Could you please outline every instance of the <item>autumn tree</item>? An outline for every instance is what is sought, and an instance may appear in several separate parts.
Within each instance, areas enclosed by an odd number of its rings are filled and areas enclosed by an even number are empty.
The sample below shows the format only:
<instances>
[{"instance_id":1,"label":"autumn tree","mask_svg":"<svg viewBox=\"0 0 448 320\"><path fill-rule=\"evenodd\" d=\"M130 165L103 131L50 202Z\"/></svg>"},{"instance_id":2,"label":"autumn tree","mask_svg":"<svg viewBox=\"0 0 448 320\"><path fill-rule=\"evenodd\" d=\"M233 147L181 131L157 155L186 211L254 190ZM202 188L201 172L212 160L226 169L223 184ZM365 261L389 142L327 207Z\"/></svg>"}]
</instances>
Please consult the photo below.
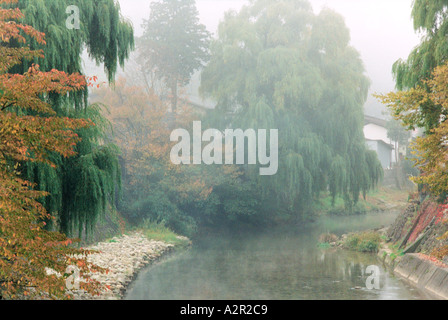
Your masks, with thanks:
<instances>
[{"instance_id":1,"label":"autumn tree","mask_svg":"<svg viewBox=\"0 0 448 320\"><path fill-rule=\"evenodd\" d=\"M173 123L180 128L190 128L193 120L199 116L189 107L182 104L178 105L179 114L173 114L168 111L167 105L152 92L142 87L132 85L124 78L120 78L113 87L104 87L94 91L93 99L107 105L109 112L107 116L114 129L114 141L122 150L120 158L123 175L123 199L119 209L131 224L141 225L143 221L162 222L178 233L190 236L196 232L199 226L206 224L219 224L221 228L224 223L244 217L257 215L258 195L254 193L248 182L243 180L239 168L231 166L176 166L171 163L170 154L174 143L170 142L171 128Z\"/></svg>"},{"instance_id":2,"label":"autumn tree","mask_svg":"<svg viewBox=\"0 0 448 320\"><path fill-rule=\"evenodd\" d=\"M387 121L386 126L388 138L394 143L395 161L398 165L400 163L399 150L401 146L407 147L409 143L411 136L411 132L401 125L401 123L395 119L391 119Z\"/></svg>"},{"instance_id":3,"label":"autumn tree","mask_svg":"<svg viewBox=\"0 0 448 320\"><path fill-rule=\"evenodd\" d=\"M139 59L146 74L155 74L155 79L161 80L170 89L172 97L171 106L173 112L176 112L178 101L178 87L184 85L188 84L194 72L200 69L208 59L209 39L210 35L205 26L199 23L199 15L194 0L161 0L152 2L150 17L144 22L145 33L138 41Z\"/></svg>"},{"instance_id":4,"label":"autumn tree","mask_svg":"<svg viewBox=\"0 0 448 320\"><path fill-rule=\"evenodd\" d=\"M446 40L448 33L448 21L446 14L448 7L448 1L415 0L413 4L412 15L415 31L419 32L422 36L420 44L411 52L406 60L398 60L393 67L393 72L395 77L397 90L404 91L419 86L424 87L426 80L432 76L434 69L438 66L445 64L448 58L448 44ZM439 125L439 120L441 116L448 116L445 111L428 99L425 103L420 105L420 121L414 125L424 129L427 134Z\"/></svg>"},{"instance_id":5,"label":"autumn tree","mask_svg":"<svg viewBox=\"0 0 448 320\"><path fill-rule=\"evenodd\" d=\"M367 97L369 85L359 53L349 45L350 34L341 16L326 8L316 16L307 1L284 0L280 1L252 1L238 13L227 13L223 22L219 25L218 38L211 43L211 60L202 73L201 91L207 96L217 101L217 108L210 115L212 126L222 130L229 127L244 128L279 129L279 170L276 176L259 178L257 172L250 175L271 202L275 201L284 212L306 219L306 209L322 191L330 190L333 197L340 196L344 198L349 209L358 201L360 195L373 188L382 175L382 170L375 153L367 150L363 135L363 106Z\"/></svg>"},{"instance_id":6,"label":"autumn tree","mask_svg":"<svg viewBox=\"0 0 448 320\"><path fill-rule=\"evenodd\" d=\"M113 206L121 184L120 180L117 148L108 140L110 127L103 116L103 110L97 105L89 106L88 97L89 90L86 86L78 90L63 96L57 92L51 92L46 99L58 116L74 119L84 118L92 120L97 126L78 129L77 133L82 139L75 147L77 154L73 157L65 158L56 153L50 155L52 162L58 164L57 168L53 168L43 163L23 163L20 169L26 179L35 183L38 190L49 192L49 196L41 200L47 211L58 218L57 224L48 224L49 229L57 227L66 234L78 236L87 236L92 233L98 219L106 213ZM26 45L13 39L7 45L13 48L28 48L32 50L41 50L45 48L46 56L34 57L24 57L20 63L11 67L10 73L24 74L33 63L40 65L41 70L47 72L55 69L71 73L83 74L82 54L84 49L99 64L103 64L109 81L113 81L118 65L123 66L134 46L133 26L122 17L118 3L113 0L86 1L82 0L69 1L63 0L36 1L30 0L19 0L19 1L3 3L3 7L23 10L25 14L22 22L46 33L46 46L25 35L27 41ZM69 15L66 11L70 5L78 6L80 14L80 29L70 29L65 25Z\"/></svg>"},{"instance_id":7,"label":"autumn tree","mask_svg":"<svg viewBox=\"0 0 448 320\"><path fill-rule=\"evenodd\" d=\"M442 115L448 111L448 65L445 64L436 68L429 78L421 82L422 84L406 91L392 92L386 95L379 96L383 103L387 105L395 116L405 127L412 128L422 127L426 114L426 110L421 107L424 105L433 104ZM433 195L438 196L442 199L446 199L448 195L448 150L447 146L448 124L445 116L441 116L437 125L425 135L417 138L413 145L413 150L415 165L421 171L421 175L412 179L417 183L428 186Z\"/></svg>"},{"instance_id":8,"label":"autumn tree","mask_svg":"<svg viewBox=\"0 0 448 320\"><path fill-rule=\"evenodd\" d=\"M446 63L448 56L448 47L446 39L448 32L448 21L446 14L448 7L448 1L415 0L413 4L412 16L414 23L414 29L422 35L421 43L410 54L406 60L399 60L392 66L398 92L394 92L378 97L390 108L393 115L408 130L422 129L424 137L418 138L413 147L414 159L417 168L422 172L422 176L414 180L422 185L426 184L434 194L445 198L448 192L445 166L446 162L446 140L445 136L448 113L446 106L446 84L445 73L447 72Z\"/></svg>"},{"instance_id":9,"label":"autumn tree","mask_svg":"<svg viewBox=\"0 0 448 320\"><path fill-rule=\"evenodd\" d=\"M90 121L83 119L72 119L58 116L48 103L48 97L53 94L64 96L84 89L87 84L85 77L78 74L70 74L54 69L43 73L37 65L31 65L25 74L10 74L9 70L21 64L23 60L43 59L44 55L41 50L32 50L28 47L17 48L10 43L28 44L27 39L31 39L40 45L45 46L44 34L21 22L25 17L19 9L4 9L0 7L0 33L1 37L0 56L0 297L5 299L30 298L45 298L58 299L71 297L66 291L67 267L73 265L78 267L86 281L81 283L81 287L94 294L99 287L97 282L89 280L88 273L101 270L87 263L86 258L87 251L76 249L71 245L73 241L62 234L45 230L45 221L49 220L50 216L38 200L48 195L46 192L36 191L33 183L26 181L20 173L20 163L27 162L45 165L55 168L52 155L57 154L64 158L75 156L74 146L81 141L75 131L88 128L94 124ZM15 4L15 0L1 0L0 4ZM51 269L62 276L46 274Z\"/></svg>"}]
</instances>

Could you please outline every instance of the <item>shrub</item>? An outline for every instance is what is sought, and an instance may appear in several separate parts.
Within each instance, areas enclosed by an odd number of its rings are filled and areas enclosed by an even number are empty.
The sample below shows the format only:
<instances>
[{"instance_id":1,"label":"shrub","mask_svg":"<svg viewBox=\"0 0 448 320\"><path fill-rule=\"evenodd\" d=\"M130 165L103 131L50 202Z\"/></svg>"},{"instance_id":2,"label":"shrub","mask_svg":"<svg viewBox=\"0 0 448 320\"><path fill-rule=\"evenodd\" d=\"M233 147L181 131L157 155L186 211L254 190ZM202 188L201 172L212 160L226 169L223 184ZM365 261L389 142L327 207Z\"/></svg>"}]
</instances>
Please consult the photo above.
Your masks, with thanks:
<instances>
[{"instance_id":1,"label":"shrub","mask_svg":"<svg viewBox=\"0 0 448 320\"><path fill-rule=\"evenodd\" d=\"M357 233L351 234L345 239L344 243L344 247L351 250L362 252L378 252L381 241L381 237L378 233L372 232L364 232L362 233Z\"/></svg>"},{"instance_id":2,"label":"shrub","mask_svg":"<svg viewBox=\"0 0 448 320\"><path fill-rule=\"evenodd\" d=\"M145 235L150 239L158 241L162 241L168 243L176 245L189 245L189 240L183 237L180 237L168 227L166 225L164 221L158 222L153 221L145 219L141 226Z\"/></svg>"},{"instance_id":3,"label":"shrub","mask_svg":"<svg viewBox=\"0 0 448 320\"><path fill-rule=\"evenodd\" d=\"M326 243L330 244L338 241L338 239L339 239L337 235L329 233L325 233L327 234L322 234L319 238L319 243Z\"/></svg>"},{"instance_id":4,"label":"shrub","mask_svg":"<svg viewBox=\"0 0 448 320\"><path fill-rule=\"evenodd\" d=\"M448 257L448 246L444 246L442 247L436 248L432 251L430 255L442 261L447 255Z\"/></svg>"}]
</instances>

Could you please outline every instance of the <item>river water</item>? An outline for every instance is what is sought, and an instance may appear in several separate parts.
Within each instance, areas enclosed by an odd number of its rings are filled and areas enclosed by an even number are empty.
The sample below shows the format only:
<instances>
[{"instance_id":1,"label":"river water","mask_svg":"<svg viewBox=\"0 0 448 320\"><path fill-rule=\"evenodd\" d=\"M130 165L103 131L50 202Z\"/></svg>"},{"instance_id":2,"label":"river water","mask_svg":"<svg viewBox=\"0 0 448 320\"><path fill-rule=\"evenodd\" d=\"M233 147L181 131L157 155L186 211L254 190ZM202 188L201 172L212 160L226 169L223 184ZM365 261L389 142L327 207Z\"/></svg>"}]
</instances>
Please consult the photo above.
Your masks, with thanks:
<instances>
[{"instance_id":1,"label":"river water","mask_svg":"<svg viewBox=\"0 0 448 320\"><path fill-rule=\"evenodd\" d=\"M339 235L352 231L359 231L391 224L396 217L396 213L374 213L360 216L325 218L305 231L278 230L270 233L230 236L208 237L195 244L192 249L177 254L143 271L129 289L125 298L129 300L329 300L406 300L425 299L424 295L390 274L377 259L376 255L359 253L336 249L322 249L317 246L319 235L325 232L331 232ZM366 272L369 266L378 266L380 271L378 281L379 289L368 289L366 283L375 283L368 279L371 274Z\"/></svg>"}]
</instances>

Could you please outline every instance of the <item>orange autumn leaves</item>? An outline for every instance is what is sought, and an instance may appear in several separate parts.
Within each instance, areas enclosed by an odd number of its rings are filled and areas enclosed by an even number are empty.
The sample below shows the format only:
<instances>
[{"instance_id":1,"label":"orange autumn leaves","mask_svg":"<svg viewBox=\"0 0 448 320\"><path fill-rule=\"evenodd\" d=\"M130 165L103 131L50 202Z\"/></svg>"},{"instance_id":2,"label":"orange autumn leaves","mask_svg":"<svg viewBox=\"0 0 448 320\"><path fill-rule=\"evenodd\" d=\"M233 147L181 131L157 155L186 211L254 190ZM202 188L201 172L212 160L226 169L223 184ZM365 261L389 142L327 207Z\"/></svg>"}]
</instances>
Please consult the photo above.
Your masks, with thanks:
<instances>
[{"instance_id":1,"label":"orange autumn leaves","mask_svg":"<svg viewBox=\"0 0 448 320\"><path fill-rule=\"evenodd\" d=\"M25 59L31 60L43 55L43 51L34 51L27 48L15 48L10 45L11 41L26 43L28 37L41 44L45 44L44 35L31 27L20 23L23 14L17 9L0 9L0 33L1 37L0 56L0 297L10 299L26 297L35 298L44 297L54 299L69 298L65 285L65 278L46 274L47 267L64 276L69 264L78 265L85 280L80 286L94 295L100 288L99 284L88 279L91 272L105 271L86 262L87 251L76 249L71 245L73 241L62 234L45 230L45 222L52 218L38 201L48 194L33 190L33 185L20 177L20 163L30 161L56 166L49 160L49 154L57 153L65 157L74 156L74 147L80 140L75 130L92 125L91 121L58 117L46 100L51 92L63 95L83 89L87 84L85 78L78 74L70 75L60 71L41 72L38 65L34 65L24 74L9 74L8 70ZM0 4L8 4L17 2L13 0L0 0Z\"/></svg>"},{"instance_id":2,"label":"orange autumn leaves","mask_svg":"<svg viewBox=\"0 0 448 320\"><path fill-rule=\"evenodd\" d=\"M128 85L124 78L120 78L115 84L113 89L104 87L96 91L97 99L109 108L109 112L106 116L113 125L114 135L114 142L120 147L123 157L126 161L126 170L131 178L130 184L139 183L135 180L141 177L146 177L156 172L159 169L154 165L156 161L165 166L169 166L169 153L171 148L169 139L170 134L167 109L164 103L153 93L148 93L140 87Z\"/></svg>"},{"instance_id":3,"label":"orange autumn leaves","mask_svg":"<svg viewBox=\"0 0 448 320\"><path fill-rule=\"evenodd\" d=\"M92 265L86 265L86 251L76 249L70 246L72 242L65 235L55 232L44 231L45 224L42 219L50 219L50 217L36 199L42 196L41 192L33 191L29 183L18 178L13 178L2 170L0 175L0 292L3 298L8 299L45 297L55 299L62 299L70 297L66 291L64 278L46 274L46 268L50 268L61 274L65 273L69 264L78 265L82 263L82 274L104 271ZM99 284L91 281L86 276L87 282L82 284L82 288L93 293L99 288Z\"/></svg>"},{"instance_id":4,"label":"orange autumn leaves","mask_svg":"<svg viewBox=\"0 0 448 320\"><path fill-rule=\"evenodd\" d=\"M170 141L171 131L176 128L189 128L195 116L194 111L185 104L179 105L177 115L169 112L169 105L163 101L150 89L138 86L130 85L125 78L119 78L113 88L103 87L95 92L95 101L99 101L108 107L109 111L107 117L113 126L114 142L120 148L123 161L125 185L140 195L144 196L154 192L154 188L162 189L166 192L173 192L179 202L192 200L197 201L206 200L212 192L218 172L210 173L186 166L178 166L171 164L170 153L174 143Z\"/></svg>"},{"instance_id":5,"label":"orange autumn leaves","mask_svg":"<svg viewBox=\"0 0 448 320\"><path fill-rule=\"evenodd\" d=\"M25 16L18 8L4 9L3 7L0 11L0 37L3 42L8 43L11 39L15 39L21 43L26 43L26 35L30 37L40 44L45 44L44 35L43 33L36 30L28 25L24 25L16 21L21 19ZM1 0L0 4L10 4L17 3L17 0ZM21 34L22 31L25 35L22 34Z\"/></svg>"},{"instance_id":6,"label":"orange autumn leaves","mask_svg":"<svg viewBox=\"0 0 448 320\"><path fill-rule=\"evenodd\" d=\"M448 63L434 69L431 78L424 81L422 85L403 92L395 92L382 96L377 97L390 108L396 119L401 121L404 126L413 129L419 127L424 127L428 122L433 123L432 127L426 126L427 132L424 136L417 138L413 144L414 163L421 171L421 176L412 179L414 182L427 186L434 196L442 196L448 194L448 101Z\"/></svg>"}]
</instances>

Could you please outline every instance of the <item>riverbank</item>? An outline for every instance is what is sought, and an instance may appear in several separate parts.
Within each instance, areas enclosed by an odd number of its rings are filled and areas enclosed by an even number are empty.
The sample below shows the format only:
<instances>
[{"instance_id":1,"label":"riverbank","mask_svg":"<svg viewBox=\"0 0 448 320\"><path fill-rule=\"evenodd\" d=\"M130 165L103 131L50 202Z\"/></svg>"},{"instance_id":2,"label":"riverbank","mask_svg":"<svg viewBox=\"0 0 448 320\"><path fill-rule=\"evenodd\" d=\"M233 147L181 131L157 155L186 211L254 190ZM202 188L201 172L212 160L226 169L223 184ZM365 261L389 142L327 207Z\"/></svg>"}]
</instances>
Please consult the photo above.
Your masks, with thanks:
<instances>
[{"instance_id":1,"label":"riverbank","mask_svg":"<svg viewBox=\"0 0 448 320\"><path fill-rule=\"evenodd\" d=\"M397 250L397 246L387 242L383 241L378 252L378 259L396 276L404 280L409 284L428 295L430 299L444 300L448 300L448 265L434 257L423 253L403 253L402 250ZM380 230L384 238L387 238L388 229Z\"/></svg>"},{"instance_id":2,"label":"riverbank","mask_svg":"<svg viewBox=\"0 0 448 320\"><path fill-rule=\"evenodd\" d=\"M376 189L369 191L365 197L360 198L358 203L351 209L353 210L348 212L343 198L338 197L333 201L332 196L328 193L322 193L321 197L317 200L313 206L313 211L320 216L331 215L341 216L357 214L364 214L372 212L384 212L394 210L401 210L406 207L409 192L406 190L401 190L391 187L381 186Z\"/></svg>"},{"instance_id":3,"label":"riverbank","mask_svg":"<svg viewBox=\"0 0 448 320\"><path fill-rule=\"evenodd\" d=\"M448 265L438 259L422 253L409 253L405 254L389 243L385 241L388 228L345 234L336 239L336 235L326 234L321 235L319 246L323 248L335 247L347 251L369 253L376 253L377 258L382 264L385 269L399 279L403 280L409 285L418 290L426 299L435 300L448 300ZM322 243L322 241L329 241L330 238L332 242L326 242Z\"/></svg>"},{"instance_id":4,"label":"riverbank","mask_svg":"<svg viewBox=\"0 0 448 320\"><path fill-rule=\"evenodd\" d=\"M385 247L378 252L378 258L386 265L388 269L392 271L394 275L404 280L409 284L427 294L431 299L448 300L448 265L432 260L431 257L423 254L407 254L395 258L393 253Z\"/></svg>"},{"instance_id":5,"label":"riverbank","mask_svg":"<svg viewBox=\"0 0 448 320\"><path fill-rule=\"evenodd\" d=\"M133 282L140 271L146 267L156 262L172 252L181 245L150 239L142 232L133 232L133 233L113 238L113 239L85 248L97 252L88 256L88 261L98 266L109 270L108 273L92 275L92 279L96 280L106 287L104 291L99 296L93 297L83 293L79 293L75 294L75 300L121 300L124 296L129 285ZM190 243L189 239L179 236L178 239L184 246Z\"/></svg>"},{"instance_id":6,"label":"riverbank","mask_svg":"<svg viewBox=\"0 0 448 320\"><path fill-rule=\"evenodd\" d=\"M430 198L421 199L418 194L414 194L393 224L389 227L371 231L377 234L375 240L376 250L379 259L394 275L426 294L432 299L441 299L448 300L448 206L442 205ZM345 241L345 245L341 245L344 239L350 239L346 236L338 243L345 248L350 247L350 241Z\"/></svg>"},{"instance_id":7,"label":"riverbank","mask_svg":"<svg viewBox=\"0 0 448 320\"><path fill-rule=\"evenodd\" d=\"M409 202L407 207L399 216L395 222L384 234L384 241L379 255L392 270L398 276L438 299L448 299L448 206L439 203L434 199L415 194Z\"/></svg>"}]
</instances>

